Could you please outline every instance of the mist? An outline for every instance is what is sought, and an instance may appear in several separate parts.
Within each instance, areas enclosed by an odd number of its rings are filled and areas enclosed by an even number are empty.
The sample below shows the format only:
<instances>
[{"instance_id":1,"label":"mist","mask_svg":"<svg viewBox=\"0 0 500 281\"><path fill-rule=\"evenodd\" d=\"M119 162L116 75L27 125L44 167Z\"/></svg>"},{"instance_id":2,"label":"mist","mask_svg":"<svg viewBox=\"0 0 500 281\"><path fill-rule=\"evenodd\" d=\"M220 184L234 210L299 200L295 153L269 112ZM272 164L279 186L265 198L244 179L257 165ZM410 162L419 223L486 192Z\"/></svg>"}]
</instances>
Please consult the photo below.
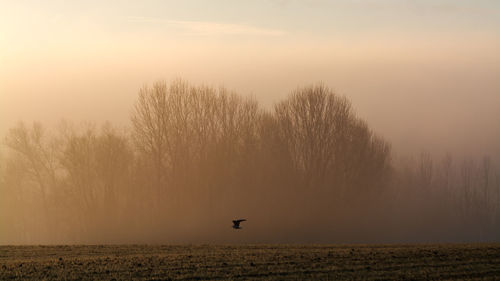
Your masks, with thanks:
<instances>
[{"instance_id":1,"label":"mist","mask_svg":"<svg viewBox=\"0 0 500 281\"><path fill-rule=\"evenodd\" d=\"M53 127L63 118L78 122L87 120L98 123L106 120L121 126L128 124L131 105L139 88L159 80L180 77L196 83L207 83L216 87L224 86L241 94L255 96L263 106L271 107L298 86L322 81L352 101L359 115L370 122L372 128L389 139L397 153L417 154L424 150L470 156L492 153L497 159L500 153L497 140L500 136L498 109L500 102L500 83L497 78L500 70L498 4L484 1L474 4L452 1L411 3L407 1L397 4L390 1L367 3L308 1L260 1L243 5L218 1L210 5L190 0L183 4L149 2L143 5L135 3L107 3L102 6L90 1L76 5L65 3L42 4L30 0L9 5L0 15L0 134L4 134L21 119L27 122L38 121ZM192 8L201 6L207 13Z\"/></svg>"},{"instance_id":2,"label":"mist","mask_svg":"<svg viewBox=\"0 0 500 281\"><path fill-rule=\"evenodd\" d=\"M125 127L113 126L110 122L75 124L64 120L49 130L39 123L20 123L9 130L4 142L9 152L2 156L1 177L1 244L194 243L366 243L419 242L496 241L500 231L500 171L497 162L489 156L470 158L435 155L425 152L404 158L395 156L389 141L375 132L360 118L349 100L321 83L298 88L272 107L261 106L256 98L237 94L226 89L192 84L183 80L156 82L141 89L131 110L130 125ZM230 223L233 218L247 218L244 231L235 235Z\"/></svg>"},{"instance_id":3,"label":"mist","mask_svg":"<svg viewBox=\"0 0 500 281\"><path fill-rule=\"evenodd\" d=\"M149 243L330 243L499 241L500 102L500 5L491 1L369 1L195 1L56 1L48 3L29 0L3 4L0 15L0 244ZM248 219L242 232L234 233L230 221L239 217Z\"/></svg>"}]
</instances>

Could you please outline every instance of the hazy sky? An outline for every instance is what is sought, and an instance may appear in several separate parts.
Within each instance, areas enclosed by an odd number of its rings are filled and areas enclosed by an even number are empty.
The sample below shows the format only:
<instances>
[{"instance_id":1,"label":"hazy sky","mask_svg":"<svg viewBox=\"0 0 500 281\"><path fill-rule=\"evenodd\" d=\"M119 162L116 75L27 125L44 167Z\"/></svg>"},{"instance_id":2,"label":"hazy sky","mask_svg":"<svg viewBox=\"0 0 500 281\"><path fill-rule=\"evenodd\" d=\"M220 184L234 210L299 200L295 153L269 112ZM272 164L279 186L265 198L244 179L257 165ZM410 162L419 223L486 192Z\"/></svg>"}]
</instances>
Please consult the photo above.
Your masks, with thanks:
<instances>
[{"instance_id":1,"label":"hazy sky","mask_svg":"<svg viewBox=\"0 0 500 281\"><path fill-rule=\"evenodd\" d=\"M119 124L127 124L139 87L159 79L184 78L195 83L205 83L216 86L223 85L242 94L251 94L267 105L285 96L297 86L321 81L350 98L359 113L374 129L392 142L397 151L439 151L500 154L500 1L427 0L413 1L394 0L294 1L279 0L255 1L9 1L0 0L0 135L20 120L31 121L38 120L52 127L59 119L101 121L107 120Z\"/></svg>"}]
</instances>

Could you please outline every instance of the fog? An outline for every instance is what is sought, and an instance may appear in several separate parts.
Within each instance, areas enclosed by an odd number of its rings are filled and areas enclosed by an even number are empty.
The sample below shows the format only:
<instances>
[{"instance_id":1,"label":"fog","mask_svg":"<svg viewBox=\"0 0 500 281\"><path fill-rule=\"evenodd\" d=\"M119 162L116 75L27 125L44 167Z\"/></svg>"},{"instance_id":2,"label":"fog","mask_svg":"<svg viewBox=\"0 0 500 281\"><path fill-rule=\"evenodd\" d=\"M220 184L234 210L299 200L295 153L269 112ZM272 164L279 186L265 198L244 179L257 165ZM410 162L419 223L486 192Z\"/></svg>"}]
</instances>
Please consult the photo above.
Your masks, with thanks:
<instances>
[{"instance_id":1,"label":"fog","mask_svg":"<svg viewBox=\"0 0 500 281\"><path fill-rule=\"evenodd\" d=\"M499 238L500 92L500 21L498 4L490 1L438 1L400 2L384 1L253 1L248 3L183 1L106 2L55 2L19 1L7 4L0 12L0 238L1 244L50 243L105 243L400 242L489 241ZM308 99L293 100L294 92L317 93L316 89L349 104L349 118L340 122L350 130L337 130L337 115L324 114L311 121L332 134L314 138L296 138L302 128L289 125L298 113L286 113L286 101L294 101L312 115L319 114ZM174 97L158 106L170 114L156 127L165 140L176 139L160 152L145 148L144 132L136 114L141 94L165 82L164 97ZM303 151L307 145L329 151L322 161ZM247 217L241 232L230 228L232 218ZM172 86L181 84L190 89L185 101ZM323 146L337 138L339 143Z\"/></svg>"},{"instance_id":2,"label":"fog","mask_svg":"<svg viewBox=\"0 0 500 281\"><path fill-rule=\"evenodd\" d=\"M185 78L196 83L204 83L217 87L223 85L244 95L253 95L265 106L269 107L298 86L321 81L352 100L359 114L368 121L374 129L390 139L396 151L418 153L423 150L443 151L470 155L492 153L499 156L498 139L500 135L498 109L500 102L498 74L499 57L486 58L480 63L449 60L436 61L434 56L425 59L430 62L404 61L399 57L383 58L388 62L380 62L372 58L362 59L329 58L327 54L318 54L316 49L311 47L302 52L297 52L281 58L275 52L262 51L263 57L247 59L242 58L261 51L243 51L240 56L220 58L219 52L208 51L188 60L172 61L170 57L159 55L147 61L141 60L135 62L128 55L116 57L111 61L96 61L95 57L87 64L63 61L54 65L44 60L40 62L30 62L12 67L5 66L0 87L0 133L5 134L9 128L21 120L42 122L54 126L62 117L78 122L88 120L99 122L106 120L126 126L129 120L130 106L134 101L138 89L143 85L161 79ZM317 54L300 60L303 52ZM122 65L118 60L132 60L129 64ZM239 46L233 46L228 52L236 51Z\"/></svg>"},{"instance_id":3,"label":"fog","mask_svg":"<svg viewBox=\"0 0 500 281\"><path fill-rule=\"evenodd\" d=\"M132 108L129 128L114 127L110 122L77 124L62 120L56 128L48 130L39 123L20 123L9 130L4 141L9 151L2 159L2 241L7 244L84 243L283 243L291 242L334 243L496 241L500 230L500 168L491 156L471 157L433 155L427 152L405 158L394 157L390 142L376 133L357 114L350 101L321 83L298 88L270 108L262 107L255 97L246 97L226 89L192 84L180 79L169 83L161 81L142 87ZM245 229L239 232L231 229L231 219L246 218Z\"/></svg>"}]
</instances>

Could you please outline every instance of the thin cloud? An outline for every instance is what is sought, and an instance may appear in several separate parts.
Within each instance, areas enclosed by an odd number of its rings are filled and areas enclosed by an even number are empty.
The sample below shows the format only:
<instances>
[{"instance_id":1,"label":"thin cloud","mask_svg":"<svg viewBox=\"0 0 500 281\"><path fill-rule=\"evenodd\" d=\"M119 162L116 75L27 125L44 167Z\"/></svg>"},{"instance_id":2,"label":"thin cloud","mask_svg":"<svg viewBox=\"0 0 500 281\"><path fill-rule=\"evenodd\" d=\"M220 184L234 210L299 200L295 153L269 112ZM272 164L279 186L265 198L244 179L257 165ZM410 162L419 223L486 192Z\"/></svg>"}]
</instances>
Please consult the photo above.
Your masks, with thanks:
<instances>
[{"instance_id":1,"label":"thin cloud","mask_svg":"<svg viewBox=\"0 0 500 281\"><path fill-rule=\"evenodd\" d=\"M250 35L273 36L279 36L287 33L282 30L258 27L249 25L241 24L222 23L205 21L190 21L168 20L159 18L141 17L129 17L129 22L142 23L147 23L162 24L171 26L187 32L203 35Z\"/></svg>"}]
</instances>

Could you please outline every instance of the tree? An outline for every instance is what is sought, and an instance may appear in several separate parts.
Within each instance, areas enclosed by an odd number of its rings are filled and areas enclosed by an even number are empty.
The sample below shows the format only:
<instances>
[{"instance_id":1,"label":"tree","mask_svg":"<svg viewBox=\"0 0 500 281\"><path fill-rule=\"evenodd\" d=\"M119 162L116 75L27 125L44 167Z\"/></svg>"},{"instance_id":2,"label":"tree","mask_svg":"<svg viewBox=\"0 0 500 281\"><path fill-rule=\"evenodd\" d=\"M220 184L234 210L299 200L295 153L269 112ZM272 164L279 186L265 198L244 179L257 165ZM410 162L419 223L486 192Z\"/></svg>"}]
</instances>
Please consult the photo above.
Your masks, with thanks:
<instances>
[{"instance_id":1,"label":"tree","mask_svg":"<svg viewBox=\"0 0 500 281\"><path fill-rule=\"evenodd\" d=\"M373 183L377 177L386 176L386 172L390 164L390 146L382 139L374 135L368 127L365 122L356 117L349 101L344 97L339 96L324 85L321 84L298 89L287 99L277 104L274 112L280 137L286 145L296 171L303 176L304 186L315 189L326 188L330 190L335 189L339 191L346 188L360 188L368 182ZM367 181L362 183L358 179L364 179Z\"/></svg>"},{"instance_id":2,"label":"tree","mask_svg":"<svg viewBox=\"0 0 500 281\"><path fill-rule=\"evenodd\" d=\"M285 141L294 165L298 171L302 173L306 185L321 184L327 171L335 160L336 152L347 138L347 132L352 115L351 106L347 99L337 96L329 89L321 84L296 90L288 99L275 105L275 113L281 138Z\"/></svg>"},{"instance_id":3,"label":"tree","mask_svg":"<svg viewBox=\"0 0 500 281\"><path fill-rule=\"evenodd\" d=\"M162 189L165 184L165 169L169 160L168 148L170 140L167 134L169 119L171 113L167 103L168 95L166 82L157 82L150 88L146 86L139 91L139 96L134 108L132 115L133 132L132 136L136 147L145 158L146 163L150 162L154 171L153 180L150 184L152 189L154 189L157 198L160 198Z\"/></svg>"},{"instance_id":4,"label":"tree","mask_svg":"<svg viewBox=\"0 0 500 281\"><path fill-rule=\"evenodd\" d=\"M43 127L38 123L34 123L31 129L27 128L25 124L21 122L15 127L10 130L5 139L5 143L13 152L17 153L25 168L28 175L38 186L38 190L42 199L45 212L47 212L48 207L47 200L47 194L50 188L56 186L57 154L57 143L47 140Z\"/></svg>"},{"instance_id":5,"label":"tree","mask_svg":"<svg viewBox=\"0 0 500 281\"><path fill-rule=\"evenodd\" d=\"M204 86L193 86L181 80L176 80L171 83L157 82L151 87L142 88L132 116L134 142L143 165L151 167L153 176L153 180L140 186L149 186L155 195L153 199L157 208L172 214L179 206L208 204L207 210L212 210L212 206L229 205L217 203L224 200L231 202L235 194L242 194L252 178L247 170L252 168L252 157L257 148L259 120L260 113L257 102L251 98L243 98L223 88L215 88Z\"/></svg>"}]
</instances>

